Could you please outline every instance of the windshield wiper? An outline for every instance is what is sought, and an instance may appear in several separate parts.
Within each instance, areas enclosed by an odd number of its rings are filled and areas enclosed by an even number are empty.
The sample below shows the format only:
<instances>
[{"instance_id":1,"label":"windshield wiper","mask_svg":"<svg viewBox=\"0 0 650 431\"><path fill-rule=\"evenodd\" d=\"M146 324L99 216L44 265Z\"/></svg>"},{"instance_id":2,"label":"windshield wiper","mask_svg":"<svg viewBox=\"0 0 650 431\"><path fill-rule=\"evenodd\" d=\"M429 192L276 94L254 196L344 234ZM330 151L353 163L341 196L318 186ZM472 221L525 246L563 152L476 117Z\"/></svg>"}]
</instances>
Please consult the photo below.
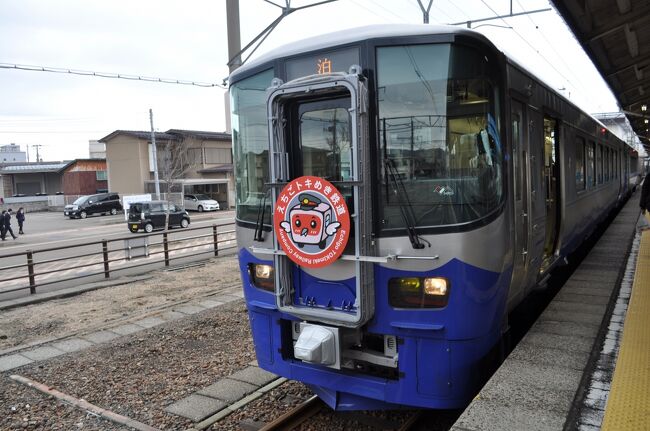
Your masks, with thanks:
<instances>
[{"instance_id":1,"label":"windshield wiper","mask_svg":"<svg viewBox=\"0 0 650 431\"><path fill-rule=\"evenodd\" d=\"M264 193L263 198L258 205L257 218L254 235L254 241L260 242L264 242L263 230L265 213L266 204L266 200L268 195L269 189Z\"/></svg>"},{"instance_id":2,"label":"windshield wiper","mask_svg":"<svg viewBox=\"0 0 650 431\"><path fill-rule=\"evenodd\" d=\"M422 249L426 246L421 242L425 242L430 248L431 246L430 242L418 235L415 227L416 223L416 219L412 204L410 202L407 191L403 182L392 159L385 158L385 162L390 178L391 176L393 187L393 192L400 202L399 208L406 228L409 239L414 249Z\"/></svg>"}]
</instances>

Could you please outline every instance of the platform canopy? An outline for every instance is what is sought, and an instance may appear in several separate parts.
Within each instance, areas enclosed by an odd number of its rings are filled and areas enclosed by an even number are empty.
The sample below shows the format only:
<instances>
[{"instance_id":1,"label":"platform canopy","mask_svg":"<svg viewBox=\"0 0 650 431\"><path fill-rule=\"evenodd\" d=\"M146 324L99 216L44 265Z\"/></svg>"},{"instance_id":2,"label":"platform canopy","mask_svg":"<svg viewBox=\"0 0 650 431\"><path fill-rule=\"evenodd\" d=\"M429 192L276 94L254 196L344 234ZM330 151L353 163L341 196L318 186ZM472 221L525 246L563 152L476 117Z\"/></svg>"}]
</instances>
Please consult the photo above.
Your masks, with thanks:
<instances>
[{"instance_id":1,"label":"platform canopy","mask_svg":"<svg viewBox=\"0 0 650 431\"><path fill-rule=\"evenodd\" d=\"M650 126L644 121L650 118L650 53L650 2L646 0L550 0L554 5L607 83L647 152L650 153Z\"/></svg>"}]
</instances>

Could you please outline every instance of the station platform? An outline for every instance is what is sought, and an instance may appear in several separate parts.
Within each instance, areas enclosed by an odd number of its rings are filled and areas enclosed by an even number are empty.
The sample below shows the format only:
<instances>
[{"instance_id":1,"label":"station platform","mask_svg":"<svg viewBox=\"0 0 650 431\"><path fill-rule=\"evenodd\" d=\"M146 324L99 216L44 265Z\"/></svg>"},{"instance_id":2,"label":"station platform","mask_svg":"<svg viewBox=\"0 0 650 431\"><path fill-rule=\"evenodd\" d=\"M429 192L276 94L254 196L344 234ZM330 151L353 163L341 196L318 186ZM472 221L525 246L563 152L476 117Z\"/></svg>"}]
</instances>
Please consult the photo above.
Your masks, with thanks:
<instances>
[{"instance_id":1,"label":"station platform","mask_svg":"<svg viewBox=\"0 0 650 431\"><path fill-rule=\"evenodd\" d=\"M510 430L650 430L650 230L638 229L645 217L639 214L639 195L638 191L626 203L610 225L523 338L451 428L455 431Z\"/></svg>"}]
</instances>

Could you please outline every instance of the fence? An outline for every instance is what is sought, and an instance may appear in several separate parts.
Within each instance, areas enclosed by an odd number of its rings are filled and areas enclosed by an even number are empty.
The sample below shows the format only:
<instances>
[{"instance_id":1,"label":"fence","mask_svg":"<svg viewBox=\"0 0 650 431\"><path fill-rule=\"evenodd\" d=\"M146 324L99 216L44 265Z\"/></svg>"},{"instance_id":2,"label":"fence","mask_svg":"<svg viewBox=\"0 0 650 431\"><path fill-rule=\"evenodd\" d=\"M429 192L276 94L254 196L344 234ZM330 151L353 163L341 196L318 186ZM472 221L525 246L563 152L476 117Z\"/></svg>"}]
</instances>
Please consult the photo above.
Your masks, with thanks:
<instances>
[{"instance_id":1,"label":"fence","mask_svg":"<svg viewBox=\"0 0 650 431\"><path fill-rule=\"evenodd\" d=\"M236 248L234 222L224 224L145 234L140 234L108 240L95 241L66 246L41 249L3 255L1 259L16 258L25 258L25 263L9 265L0 268L0 298L5 294L29 290L29 294L36 294L38 288L93 277L102 276L107 279L117 272L163 263L167 267L175 260L212 256L217 256L225 250ZM81 253L63 257L48 257L53 254L58 255L64 254L66 250L83 249L90 247L97 250L87 253ZM189 231L190 235L179 238L170 238L181 234L186 235ZM207 233L197 233L207 229Z\"/></svg>"}]
</instances>

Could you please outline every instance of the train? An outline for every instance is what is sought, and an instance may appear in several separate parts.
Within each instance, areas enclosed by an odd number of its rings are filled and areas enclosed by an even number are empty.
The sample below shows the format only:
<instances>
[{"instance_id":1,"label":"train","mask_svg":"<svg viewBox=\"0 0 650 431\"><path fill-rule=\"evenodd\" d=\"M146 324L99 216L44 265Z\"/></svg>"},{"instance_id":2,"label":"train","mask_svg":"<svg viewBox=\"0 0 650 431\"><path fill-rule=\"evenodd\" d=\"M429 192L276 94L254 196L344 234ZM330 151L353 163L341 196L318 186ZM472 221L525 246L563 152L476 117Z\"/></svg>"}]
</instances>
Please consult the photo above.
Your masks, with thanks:
<instances>
[{"instance_id":1,"label":"train","mask_svg":"<svg viewBox=\"0 0 650 431\"><path fill-rule=\"evenodd\" d=\"M271 51L235 70L229 77L235 182L238 260L257 361L261 368L305 384L334 410L417 408L448 409L465 407L486 379L486 370L496 360L508 325L508 315L530 292L543 286L553 268L566 263L566 259L630 193L630 147L597 121L500 50L481 33L455 27L427 25L380 25L351 29L300 41Z\"/></svg>"}]
</instances>

